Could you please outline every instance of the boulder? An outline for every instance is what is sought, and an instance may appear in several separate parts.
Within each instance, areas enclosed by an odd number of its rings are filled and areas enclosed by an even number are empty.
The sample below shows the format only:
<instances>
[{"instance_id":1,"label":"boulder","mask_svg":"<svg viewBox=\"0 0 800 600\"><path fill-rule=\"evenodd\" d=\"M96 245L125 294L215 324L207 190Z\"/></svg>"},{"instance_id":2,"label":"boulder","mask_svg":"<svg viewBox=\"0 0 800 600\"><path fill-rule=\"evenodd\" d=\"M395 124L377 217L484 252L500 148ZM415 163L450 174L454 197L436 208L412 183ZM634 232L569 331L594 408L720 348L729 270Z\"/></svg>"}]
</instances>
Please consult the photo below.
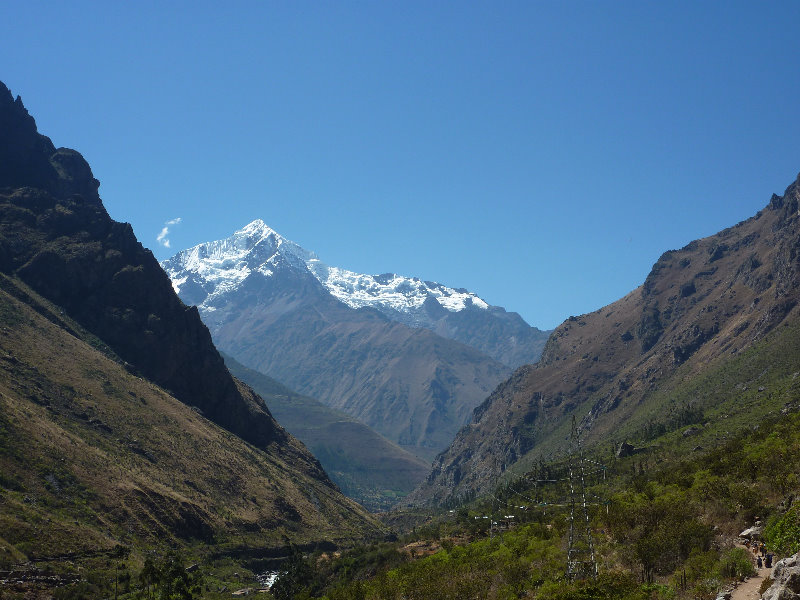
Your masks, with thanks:
<instances>
[{"instance_id":1,"label":"boulder","mask_svg":"<svg viewBox=\"0 0 800 600\"><path fill-rule=\"evenodd\" d=\"M756 525L747 529L746 529L739 534L739 537L750 540L761 540L763 533L763 529L760 525Z\"/></svg>"},{"instance_id":2,"label":"boulder","mask_svg":"<svg viewBox=\"0 0 800 600\"><path fill-rule=\"evenodd\" d=\"M800 600L800 553L793 556L778 561L773 568L772 575L774 582L761 598L764 600Z\"/></svg>"}]
</instances>

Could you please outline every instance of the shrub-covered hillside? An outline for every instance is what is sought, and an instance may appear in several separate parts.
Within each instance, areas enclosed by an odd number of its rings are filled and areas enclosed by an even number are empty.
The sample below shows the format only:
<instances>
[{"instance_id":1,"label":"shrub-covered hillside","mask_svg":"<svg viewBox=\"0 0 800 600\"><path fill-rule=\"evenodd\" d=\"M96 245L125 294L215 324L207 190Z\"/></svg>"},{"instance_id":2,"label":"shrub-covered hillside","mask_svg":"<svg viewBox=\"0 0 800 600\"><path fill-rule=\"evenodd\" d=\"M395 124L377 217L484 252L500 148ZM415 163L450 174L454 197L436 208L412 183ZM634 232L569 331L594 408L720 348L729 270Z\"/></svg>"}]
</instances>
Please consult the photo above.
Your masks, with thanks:
<instances>
[{"instance_id":1,"label":"shrub-covered hillside","mask_svg":"<svg viewBox=\"0 0 800 600\"><path fill-rule=\"evenodd\" d=\"M488 498L442 512L395 543L385 543L337 555L296 556L287 566L282 585L275 587L276 597L399 599L487 598L594 599L715 598L719 591L753 572L753 554L736 544L738 533L759 518L766 524L765 537L768 549L780 556L800 551L800 510L792 505L800 471L800 415L789 406L766 416L763 420L729 432L716 448L694 452L689 458L667 449L676 431L647 440L648 449L618 460L610 454L592 457L605 465L606 482L600 477L590 478L586 497L593 500L589 519L599 568L599 578L572 582L565 577L569 509L557 500L564 491L557 485L531 484L531 480L560 479L566 471L566 463L543 464L526 478L504 484ZM793 385L785 389L788 398L796 395Z\"/></svg>"}]
</instances>

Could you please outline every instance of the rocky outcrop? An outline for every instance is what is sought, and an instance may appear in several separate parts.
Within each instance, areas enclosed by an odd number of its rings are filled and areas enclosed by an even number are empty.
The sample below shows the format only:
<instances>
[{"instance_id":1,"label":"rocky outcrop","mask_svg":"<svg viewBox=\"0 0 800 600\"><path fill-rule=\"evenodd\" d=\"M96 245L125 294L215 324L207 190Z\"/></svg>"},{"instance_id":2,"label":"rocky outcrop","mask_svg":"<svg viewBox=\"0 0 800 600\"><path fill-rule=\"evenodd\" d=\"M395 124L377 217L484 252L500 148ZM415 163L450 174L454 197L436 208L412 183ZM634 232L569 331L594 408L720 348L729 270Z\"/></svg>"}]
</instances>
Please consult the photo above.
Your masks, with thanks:
<instances>
[{"instance_id":1,"label":"rocky outcrop","mask_svg":"<svg viewBox=\"0 0 800 600\"><path fill-rule=\"evenodd\" d=\"M739 535L740 538L747 540L761 540L763 535L763 526L758 522L753 526L742 531Z\"/></svg>"},{"instance_id":2,"label":"rocky outcrop","mask_svg":"<svg viewBox=\"0 0 800 600\"><path fill-rule=\"evenodd\" d=\"M774 582L762 596L762 600L793 600L800 599L800 554L797 554L781 560L776 563L772 572L772 578Z\"/></svg>"},{"instance_id":3,"label":"rocky outcrop","mask_svg":"<svg viewBox=\"0 0 800 600\"><path fill-rule=\"evenodd\" d=\"M31 187L46 191L55 196L67 197L77 193L87 202L97 206L102 205L98 193L99 182L94 178L88 164L78 152L64 148L56 149L49 138L38 133L34 119L25 108L19 95L15 100L6 86L0 81L0 142L0 188L10 188Z\"/></svg>"}]
</instances>

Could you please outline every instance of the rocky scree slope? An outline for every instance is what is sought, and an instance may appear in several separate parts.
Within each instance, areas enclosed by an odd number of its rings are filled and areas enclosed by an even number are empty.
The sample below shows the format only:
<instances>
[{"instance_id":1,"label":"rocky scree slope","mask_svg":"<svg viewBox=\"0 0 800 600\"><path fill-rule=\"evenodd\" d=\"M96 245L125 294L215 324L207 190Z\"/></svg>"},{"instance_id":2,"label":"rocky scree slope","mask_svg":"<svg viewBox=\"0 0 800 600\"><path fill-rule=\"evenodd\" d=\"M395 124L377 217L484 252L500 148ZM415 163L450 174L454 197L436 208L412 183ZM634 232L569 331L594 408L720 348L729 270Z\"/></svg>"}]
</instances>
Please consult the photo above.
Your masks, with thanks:
<instances>
[{"instance_id":1,"label":"rocky scree slope","mask_svg":"<svg viewBox=\"0 0 800 600\"><path fill-rule=\"evenodd\" d=\"M299 392L355 417L413 454L428 459L445 447L487 394L510 373L510 369L470 346L441 337L424 328L412 328L390 319L372 307L353 309L333 296L307 267L310 254L284 239L258 221L254 222L227 240L205 244L183 252L163 263L185 303L196 303L218 346L244 365L265 374Z\"/></svg>"},{"instance_id":2,"label":"rocky scree slope","mask_svg":"<svg viewBox=\"0 0 800 600\"><path fill-rule=\"evenodd\" d=\"M13 289L26 288L59 308L48 312L51 321L70 319L90 336L96 346L122 363L129 373L145 378L220 426L282 463L295 478L330 488L330 495L352 509L350 502L339 494L315 458L275 422L261 399L229 374L195 308L183 306L153 255L136 240L130 225L114 222L107 214L97 193L98 183L84 159L75 150L55 149L49 139L37 133L36 125L18 97L15 102L7 88L0 83L0 154L5 168L0 169L0 271ZM355 508L353 519L369 522ZM69 334L77 329L62 325Z\"/></svg>"},{"instance_id":3,"label":"rocky scree slope","mask_svg":"<svg viewBox=\"0 0 800 600\"><path fill-rule=\"evenodd\" d=\"M774 195L767 206L750 219L710 237L694 241L680 250L663 253L642 285L623 298L593 313L569 318L552 333L539 364L520 368L474 411L472 422L461 430L451 446L436 459L426 482L408 498L410 502L436 502L490 489L507 469L523 472L535 459L563 452L568 444L570 417L576 414L587 444L606 443L631 432L633 425L644 426L645 419L666 420L677 411L693 411L692 401L679 407L663 392L734 359L780 325L795 322L800 291L800 185L796 180L782 196ZM744 383L729 392L730 399L747 387Z\"/></svg>"}]
</instances>

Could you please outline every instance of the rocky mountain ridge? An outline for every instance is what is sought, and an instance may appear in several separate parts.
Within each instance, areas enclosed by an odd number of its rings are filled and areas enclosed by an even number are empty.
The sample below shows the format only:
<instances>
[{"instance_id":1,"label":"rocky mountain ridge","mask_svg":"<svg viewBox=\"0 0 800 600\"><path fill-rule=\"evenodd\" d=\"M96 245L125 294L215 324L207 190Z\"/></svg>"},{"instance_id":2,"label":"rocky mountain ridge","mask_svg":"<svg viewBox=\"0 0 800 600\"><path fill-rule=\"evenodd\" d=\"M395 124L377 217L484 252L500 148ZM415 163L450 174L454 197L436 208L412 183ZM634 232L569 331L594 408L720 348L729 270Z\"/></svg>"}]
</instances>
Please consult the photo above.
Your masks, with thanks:
<instances>
[{"instance_id":1,"label":"rocky mountain ridge","mask_svg":"<svg viewBox=\"0 0 800 600\"><path fill-rule=\"evenodd\" d=\"M0 489L4 502L2 536L12 546L39 539L36 548L48 541L29 523L64 518L59 512L48 513L48 506L62 507L76 522L65 527L68 535L80 537L82 530L102 531L103 545L124 539L136 544L159 530L168 538L197 537L208 539L272 527L286 517L293 523L284 533L308 543L325 530L332 534L379 529L358 506L343 497L308 450L277 424L261 398L229 374L195 308L183 305L152 253L141 246L129 225L112 221L99 199L97 182L85 160L75 150L57 149L40 133L21 101L0 83L0 163L0 272L3 369L0 419L4 477ZM27 489L51 499L32 512L23 505ZM66 480L77 486L86 509L73 497L57 500ZM285 543L275 529L261 536L266 544L280 547ZM219 517L226 502L238 505L231 520ZM142 527L136 535L123 533L126 518ZM250 488L258 482L270 481L268 487ZM103 466L116 465L107 478ZM87 511L104 517L93 521Z\"/></svg>"},{"instance_id":2,"label":"rocky mountain ridge","mask_svg":"<svg viewBox=\"0 0 800 600\"><path fill-rule=\"evenodd\" d=\"M409 499L419 502L439 502L465 494L487 492L507 470L521 472L535 460L565 451L569 438L569 419L575 414L588 444L616 442L649 419L653 425L668 426L670 416L682 411L686 414L712 408L697 397L678 407L669 390L733 359L782 325L797 319L800 294L800 183L794 181L782 196L773 195L768 205L751 218L708 238L694 241L681 249L664 253L641 286L623 298L592 313L570 318L557 328L548 341L539 364L520 368L474 411L472 421L460 431L452 445L436 459L428 479ZM733 399L748 382L739 382L726 396Z\"/></svg>"},{"instance_id":3,"label":"rocky mountain ridge","mask_svg":"<svg viewBox=\"0 0 800 600\"><path fill-rule=\"evenodd\" d=\"M63 309L106 343L136 371L171 391L178 399L202 409L209 418L261 448L273 442L283 443L287 438L260 401L252 394L243 396L226 369L195 309L183 305L172 290L170 283L150 251L141 247L129 224L117 223L108 216L97 194L98 183L84 159L76 151L54 148L48 139L38 134L34 120L30 117L19 99L12 101L10 91L0 88L0 113L10 135L2 140L3 154L14 157L15 169L1 174L0 271L20 279Z\"/></svg>"},{"instance_id":4,"label":"rocky mountain ridge","mask_svg":"<svg viewBox=\"0 0 800 600\"><path fill-rule=\"evenodd\" d=\"M530 326L516 313L508 313L503 308L490 305L474 293L462 288L451 288L438 283L395 274L367 275L327 265L314 253L285 238L257 218L227 239L200 244L180 252L162 263L173 282L176 291L188 304L196 304L206 319L213 321L211 312L254 271L266 276L272 276L276 268L293 268L300 276L310 273L334 297L352 309L374 308L392 320L409 326L427 328L444 337L465 343L512 367L537 361L548 334Z\"/></svg>"}]
</instances>

